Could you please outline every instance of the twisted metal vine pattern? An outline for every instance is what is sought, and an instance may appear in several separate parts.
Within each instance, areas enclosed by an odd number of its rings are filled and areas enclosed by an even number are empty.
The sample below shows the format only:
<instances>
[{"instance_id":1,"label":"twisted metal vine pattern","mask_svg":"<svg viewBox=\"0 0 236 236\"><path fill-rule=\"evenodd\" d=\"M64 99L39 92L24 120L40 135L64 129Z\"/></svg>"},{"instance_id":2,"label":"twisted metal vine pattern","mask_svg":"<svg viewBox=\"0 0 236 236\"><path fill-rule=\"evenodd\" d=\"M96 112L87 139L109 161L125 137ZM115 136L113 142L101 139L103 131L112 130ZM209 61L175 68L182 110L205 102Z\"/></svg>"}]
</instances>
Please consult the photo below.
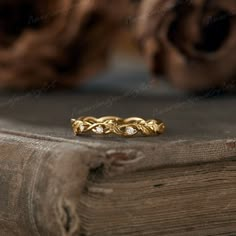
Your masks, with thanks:
<instances>
[{"instance_id":1,"label":"twisted metal vine pattern","mask_svg":"<svg viewBox=\"0 0 236 236\"><path fill-rule=\"evenodd\" d=\"M129 137L137 135L149 136L162 134L165 130L165 126L163 122L155 119L145 120L141 118L135 117L128 118L124 119L119 117L113 116L106 116L101 118L89 117L81 117L77 119L72 119L71 121L73 130L75 135L80 135L84 133L93 133L102 135L110 134L114 134L125 137Z\"/></svg>"}]
</instances>

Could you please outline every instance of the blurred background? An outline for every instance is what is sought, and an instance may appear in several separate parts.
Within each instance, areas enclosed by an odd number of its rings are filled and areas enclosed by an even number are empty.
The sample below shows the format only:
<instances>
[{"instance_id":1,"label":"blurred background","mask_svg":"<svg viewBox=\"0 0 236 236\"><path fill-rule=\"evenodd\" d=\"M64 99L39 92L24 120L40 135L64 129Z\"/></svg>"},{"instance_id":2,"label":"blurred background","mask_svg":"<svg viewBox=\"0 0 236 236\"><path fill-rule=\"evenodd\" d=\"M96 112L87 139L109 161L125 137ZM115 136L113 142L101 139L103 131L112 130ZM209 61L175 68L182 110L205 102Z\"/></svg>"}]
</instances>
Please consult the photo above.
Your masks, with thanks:
<instances>
[{"instance_id":1,"label":"blurred background","mask_svg":"<svg viewBox=\"0 0 236 236\"><path fill-rule=\"evenodd\" d=\"M118 1L108 0L34 0L14 0L10 1L0 0L0 85L1 91L22 91L42 88L46 87L48 91L60 89L78 90L83 92L92 91L125 93L135 91L144 94L173 94L200 93L213 89L234 93L235 89L236 61L236 24L235 20L236 2L232 0L205 1L199 0L188 1L184 0L144 0L122 0Z\"/></svg>"}]
</instances>

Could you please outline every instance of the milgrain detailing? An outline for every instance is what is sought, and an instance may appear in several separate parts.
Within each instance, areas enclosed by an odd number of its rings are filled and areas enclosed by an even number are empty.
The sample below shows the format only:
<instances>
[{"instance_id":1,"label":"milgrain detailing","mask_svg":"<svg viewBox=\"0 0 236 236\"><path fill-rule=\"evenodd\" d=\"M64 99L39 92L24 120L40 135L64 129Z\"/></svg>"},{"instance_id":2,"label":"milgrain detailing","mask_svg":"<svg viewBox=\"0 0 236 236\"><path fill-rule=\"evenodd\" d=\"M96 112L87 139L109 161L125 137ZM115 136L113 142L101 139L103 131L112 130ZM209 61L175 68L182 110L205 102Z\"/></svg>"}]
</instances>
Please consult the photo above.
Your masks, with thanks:
<instances>
[{"instance_id":1,"label":"milgrain detailing","mask_svg":"<svg viewBox=\"0 0 236 236\"><path fill-rule=\"evenodd\" d=\"M125 137L132 137L138 135L148 136L159 135L163 133L165 129L165 125L161 120L153 119L145 120L141 118L135 117L128 118L124 119L119 117L113 116L106 116L101 118L89 117L81 117L77 119L72 119L71 121L73 130L75 135L80 135L86 133L92 133L101 135L114 134Z\"/></svg>"}]
</instances>

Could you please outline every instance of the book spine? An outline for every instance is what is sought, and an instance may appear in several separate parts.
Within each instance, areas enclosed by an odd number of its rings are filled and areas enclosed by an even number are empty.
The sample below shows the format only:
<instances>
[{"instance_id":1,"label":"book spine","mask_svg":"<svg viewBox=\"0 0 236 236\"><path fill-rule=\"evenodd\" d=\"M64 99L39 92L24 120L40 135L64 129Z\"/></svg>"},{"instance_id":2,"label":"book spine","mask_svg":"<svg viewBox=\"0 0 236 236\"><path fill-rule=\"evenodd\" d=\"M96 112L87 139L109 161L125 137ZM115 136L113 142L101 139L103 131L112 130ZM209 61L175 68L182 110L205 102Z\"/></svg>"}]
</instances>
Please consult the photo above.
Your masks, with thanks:
<instances>
[{"instance_id":1,"label":"book spine","mask_svg":"<svg viewBox=\"0 0 236 236\"><path fill-rule=\"evenodd\" d=\"M49 235L56 236L60 235L67 236L79 235L80 229L80 221L77 209L81 192L84 186L89 170L90 152L86 151L83 147L70 144L39 140L32 140L25 138L0 135L0 230L2 236L28 236L41 235L45 236Z\"/></svg>"}]
</instances>

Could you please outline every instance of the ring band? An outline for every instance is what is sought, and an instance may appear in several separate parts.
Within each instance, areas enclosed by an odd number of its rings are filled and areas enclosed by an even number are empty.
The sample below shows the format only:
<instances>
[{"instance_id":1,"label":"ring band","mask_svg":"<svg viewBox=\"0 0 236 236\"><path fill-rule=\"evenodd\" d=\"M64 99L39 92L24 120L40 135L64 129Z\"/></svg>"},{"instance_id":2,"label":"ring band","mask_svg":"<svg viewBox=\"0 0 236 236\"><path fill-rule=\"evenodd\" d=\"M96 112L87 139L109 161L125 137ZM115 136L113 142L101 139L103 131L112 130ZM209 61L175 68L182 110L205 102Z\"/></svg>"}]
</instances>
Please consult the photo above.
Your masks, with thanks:
<instances>
[{"instance_id":1,"label":"ring band","mask_svg":"<svg viewBox=\"0 0 236 236\"><path fill-rule=\"evenodd\" d=\"M72 119L71 121L73 130L75 135L80 135L86 133L92 133L101 135L114 134L125 137L130 137L138 135L149 136L158 135L162 134L165 130L165 124L161 120L155 119L144 120L144 119L137 117L132 117L124 119L120 117L112 116L107 116L99 118L89 116L87 117L81 117L77 119Z\"/></svg>"}]
</instances>

